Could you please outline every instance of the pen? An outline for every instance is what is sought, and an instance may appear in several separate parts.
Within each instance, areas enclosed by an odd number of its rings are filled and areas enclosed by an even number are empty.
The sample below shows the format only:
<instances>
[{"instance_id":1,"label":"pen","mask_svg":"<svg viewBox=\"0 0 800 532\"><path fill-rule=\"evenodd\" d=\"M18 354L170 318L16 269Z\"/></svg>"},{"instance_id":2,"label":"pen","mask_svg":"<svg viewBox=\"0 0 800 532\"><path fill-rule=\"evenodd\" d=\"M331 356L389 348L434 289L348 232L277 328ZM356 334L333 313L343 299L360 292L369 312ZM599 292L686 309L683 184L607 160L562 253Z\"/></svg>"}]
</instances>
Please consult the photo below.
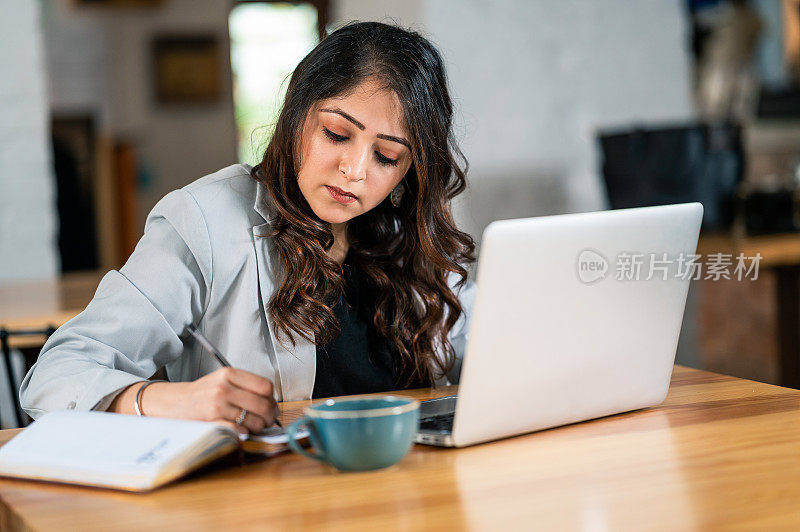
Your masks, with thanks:
<instances>
[{"instance_id":1,"label":"pen","mask_svg":"<svg viewBox=\"0 0 800 532\"><path fill-rule=\"evenodd\" d=\"M194 324L190 324L188 328L191 335L199 341L201 345L207 349L217 360L223 367L233 367L216 347L200 332ZM276 418L275 423L278 427L284 428L280 421Z\"/></svg>"}]
</instances>

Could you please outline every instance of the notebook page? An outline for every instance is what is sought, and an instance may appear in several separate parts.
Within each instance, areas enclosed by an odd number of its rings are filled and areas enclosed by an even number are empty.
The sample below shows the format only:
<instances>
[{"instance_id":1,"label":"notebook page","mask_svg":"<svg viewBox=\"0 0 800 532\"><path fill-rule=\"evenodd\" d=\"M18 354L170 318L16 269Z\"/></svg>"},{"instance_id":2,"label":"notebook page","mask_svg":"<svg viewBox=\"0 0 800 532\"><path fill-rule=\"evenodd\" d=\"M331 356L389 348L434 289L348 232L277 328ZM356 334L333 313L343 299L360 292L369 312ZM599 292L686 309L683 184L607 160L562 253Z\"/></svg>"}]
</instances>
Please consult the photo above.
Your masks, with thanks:
<instances>
[{"instance_id":1,"label":"notebook page","mask_svg":"<svg viewBox=\"0 0 800 532\"><path fill-rule=\"evenodd\" d=\"M90 482L92 480L118 478L140 479L154 478L160 469L193 445L218 433L228 432L234 438L235 433L216 424L192 421L130 416L103 412L79 412L65 411L46 414L0 449L0 472L21 474L43 478Z\"/></svg>"}]
</instances>

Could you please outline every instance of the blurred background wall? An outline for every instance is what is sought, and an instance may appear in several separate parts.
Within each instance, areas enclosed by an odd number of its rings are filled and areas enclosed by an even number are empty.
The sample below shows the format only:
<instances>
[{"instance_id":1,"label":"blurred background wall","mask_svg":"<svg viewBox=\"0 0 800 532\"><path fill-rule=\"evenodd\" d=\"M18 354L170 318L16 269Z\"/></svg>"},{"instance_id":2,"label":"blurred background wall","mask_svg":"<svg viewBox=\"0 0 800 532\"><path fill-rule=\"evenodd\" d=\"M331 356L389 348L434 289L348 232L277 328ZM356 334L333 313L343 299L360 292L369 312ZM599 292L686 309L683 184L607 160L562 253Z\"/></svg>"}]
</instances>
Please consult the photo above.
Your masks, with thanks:
<instances>
[{"instance_id":1,"label":"blurred background wall","mask_svg":"<svg viewBox=\"0 0 800 532\"><path fill-rule=\"evenodd\" d=\"M4 68L0 79L0 281L54 277L59 271L58 254L54 238L57 219L49 137L49 107L46 87L47 83L43 51L43 33L38 4L25 0L13 0L0 3L0 31L4 44L0 45L0 64Z\"/></svg>"},{"instance_id":2,"label":"blurred background wall","mask_svg":"<svg viewBox=\"0 0 800 532\"><path fill-rule=\"evenodd\" d=\"M599 129L617 125L682 120L692 117L690 66L685 12L679 2L630 2L625 0L536 2L522 0L490 3L477 1L433 0L422 3L424 25L441 48L447 60L452 90L458 106L457 126L462 145L471 165L469 199L459 212L461 224L477 237L490 220L603 209L607 206L595 136Z\"/></svg>"},{"instance_id":3,"label":"blurred background wall","mask_svg":"<svg viewBox=\"0 0 800 532\"><path fill-rule=\"evenodd\" d=\"M136 157L134 206L136 236L140 235L146 215L159 199L170 191L236 161L236 143L228 43L228 15L233 3L222 0L171 0L151 9L78 8L69 0L47 0L40 3L47 32L45 38L49 79L51 108L54 114L61 116L87 115L95 118L96 130L106 139L136 147ZM217 100L199 105L160 105L156 100L153 87L153 39L165 34L174 35L202 35L216 38L220 44L219 64L221 93ZM105 241L114 240L109 234Z\"/></svg>"}]
</instances>

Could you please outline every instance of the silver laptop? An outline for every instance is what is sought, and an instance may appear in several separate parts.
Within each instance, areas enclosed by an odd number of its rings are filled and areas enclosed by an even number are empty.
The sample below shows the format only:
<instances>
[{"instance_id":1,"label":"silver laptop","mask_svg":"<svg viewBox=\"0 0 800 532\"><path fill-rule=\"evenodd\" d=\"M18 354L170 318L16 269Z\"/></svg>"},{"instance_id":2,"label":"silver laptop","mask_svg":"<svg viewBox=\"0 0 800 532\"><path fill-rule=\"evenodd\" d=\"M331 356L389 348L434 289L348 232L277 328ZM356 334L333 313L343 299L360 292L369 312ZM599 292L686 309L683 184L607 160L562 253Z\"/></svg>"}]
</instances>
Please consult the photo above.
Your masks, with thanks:
<instances>
[{"instance_id":1,"label":"silver laptop","mask_svg":"<svg viewBox=\"0 0 800 532\"><path fill-rule=\"evenodd\" d=\"M690 279L697 274L696 248L703 211L701 203L684 204L492 222L484 231L478 267L477 290L457 396L422 403L417 443L460 447L656 405L663 401L668 391Z\"/></svg>"}]
</instances>

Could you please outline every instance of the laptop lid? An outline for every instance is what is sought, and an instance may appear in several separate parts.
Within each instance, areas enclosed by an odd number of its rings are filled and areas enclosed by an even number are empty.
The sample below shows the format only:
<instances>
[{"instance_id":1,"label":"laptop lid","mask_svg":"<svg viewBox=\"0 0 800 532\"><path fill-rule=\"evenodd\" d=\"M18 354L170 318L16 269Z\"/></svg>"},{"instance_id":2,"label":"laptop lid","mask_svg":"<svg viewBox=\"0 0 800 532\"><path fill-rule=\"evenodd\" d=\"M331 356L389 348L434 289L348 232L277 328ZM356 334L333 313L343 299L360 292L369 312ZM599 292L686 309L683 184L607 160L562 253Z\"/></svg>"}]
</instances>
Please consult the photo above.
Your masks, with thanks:
<instances>
[{"instance_id":1,"label":"laptop lid","mask_svg":"<svg viewBox=\"0 0 800 532\"><path fill-rule=\"evenodd\" d=\"M478 289L471 319L469 337L461 373L459 393L453 428L453 440L458 447L659 404L667 396L690 278L687 263L696 249L703 209L700 203L683 204L492 222L483 234L477 279Z\"/></svg>"}]
</instances>

